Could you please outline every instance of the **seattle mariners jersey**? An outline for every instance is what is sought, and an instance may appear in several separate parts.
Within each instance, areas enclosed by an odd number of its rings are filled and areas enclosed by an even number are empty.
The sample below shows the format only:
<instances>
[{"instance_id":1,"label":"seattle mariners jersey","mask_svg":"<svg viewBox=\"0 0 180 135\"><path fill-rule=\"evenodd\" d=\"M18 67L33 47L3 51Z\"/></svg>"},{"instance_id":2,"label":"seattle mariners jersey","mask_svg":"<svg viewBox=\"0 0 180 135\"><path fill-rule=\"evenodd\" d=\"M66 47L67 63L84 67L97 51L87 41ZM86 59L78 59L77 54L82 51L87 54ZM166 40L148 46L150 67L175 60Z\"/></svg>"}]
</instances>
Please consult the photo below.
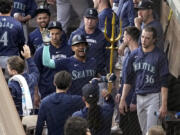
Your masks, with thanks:
<instances>
[{"instance_id":1,"label":"seattle mariners jersey","mask_svg":"<svg viewBox=\"0 0 180 135\"><path fill-rule=\"evenodd\" d=\"M92 34L86 34L85 29L84 31L84 26L82 27L77 29L76 31L72 32L72 33L69 39L68 44L71 45L72 41L72 37L77 34L84 35L86 37L86 41L88 42L89 47L87 53L87 57L92 58L90 57L94 57L96 61L97 65L97 72L102 74L104 75L107 70L107 68L109 65L109 52L110 51L106 50L106 46L110 45L109 44L104 37L104 35L101 31L100 29L96 28L94 33Z\"/></svg>"},{"instance_id":2,"label":"seattle mariners jersey","mask_svg":"<svg viewBox=\"0 0 180 135\"><path fill-rule=\"evenodd\" d=\"M42 102L40 106L38 117L36 129L36 135L42 135L43 128L44 124L44 122L46 122L48 130L48 135L64 135L64 125L66 121L72 114L74 112L84 107L84 104L81 96L73 95L69 95L65 93L53 93L51 94L42 100Z\"/></svg>"},{"instance_id":3,"label":"seattle mariners jersey","mask_svg":"<svg viewBox=\"0 0 180 135\"><path fill-rule=\"evenodd\" d=\"M14 0L13 3L13 8L11 14L13 17L14 15L14 13L20 13L22 16L31 15L31 17L34 17L35 15L35 13L37 6L34 0Z\"/></svg>"},{"instance_id":4,"label":"seattle mariners jersey","mask_svg":"<svg viewBox=\"0 0 180 135\"><path fill-rule=\"evenodd\" d=\"M23 29L20 23L21 22L19 22L10 16L0 16L0 56L8 56L19 55L19 50L24 44L24 36Z\"/></svg>"},{"instance_id":5,"label":"seattle mariners jersey","mask_svg":"<svg viewBox=\"0 0 180 135\"><path fill-rule=\"evenodd\" d=\"M132 0L119 0L119 4L117 14L119 18L120 20L121 18L122 24L122 29L124 30L125 27L129 26L133 26L134 24L134 14L135 16L133 2Z\"/></svg>"},{"instance_id":6,"label":"seattle mariners jersey","mask_svg":"<svg viewBox=\"0 0 180 135\"><path fill-rule=\"evenodd\" d=\"M27 62L28 68L28 72L26 72L22 74L23 76L26 80L29 87L29 88L31 95L32 101L33 99L34 93L34 89L35 85L37 85L38 80L39 76L39 72L38 69L35 64L32 58L30 58L26 60ZM20 116L21 116L23 111L22 110L22 90L19 83L16 81L12 80L8 82L8 86L10 89L11 94L15 103L17 110Z\"/></svg>"},{"instance_id":7,"label":"seattle mariners jersey","mask_svg":"<svg viewBox=\"0 0 180 135\"><path fill-rule=\"evenodd\" d=\"M42 56L43 46L39 48L38 48L35 53L34 58L36 64L39 70L40 74L39 82L38 85L40 93L41 93L41 97L43 98L53 92L55 92L55 86L53 85L53 81L54 75L56 72L56 71L50 68L43 66L42 61ZM51 59L58 60L68 57L72 55L72 52L70 46L66 45L66 42L65 42L63 43L62 43L60 48L55 48L54 46L50 45L50 55Z\"/></svg>"},{"instance_id":8,"label":"seattle mariners jersey","mask_svg":"<svg viewBox=\"0 0 180 135\"><path fill-rule=\"evenodd\" d=\"M112 22L113 10L111 8L107 8L105 9L100 12L99 11L98 18L99 20L98 25L99 29L103 32L104 32L105 22L106 17L107 19L107 28L106 26L107 30L107 34L110 38L111 34L112 26ZM118 26L118 18L116 18L116 22L115 22Z\"/></svg>"},{"instance_id":9,"label":"seattle mariners jersey","mask_svg":"<svg viewBox=\"0 0 180 135\"><path fill-rule=\"evenodd\" d=\"M159 48L155 47L152 52L145 53L143 52L141 47L139 47L139 48L132 52L132 53L129 59L127 67L128 68L126 72L125 81L126 84L132 84L133 80L133 76L134 78L136 83L135 86L135 90L137 94L142 94L155 93L160 92L162 86L163 87L167 87L168 83L167 84L168 74L168 63L167 59L165 55Z\"/></svg>"},{"instance_id":10,"label":"seattle mariners jersey","mask_svg":"<svg viewBox=\"0 0 180 135\"><path fill-rule=\"evenodd\" d=\"M71 73L72 77L72 84L67 93L74 95L82 95L81 89L85 84L89 83L90 80L96 76L97 70L96 62L94 58L87 58L85 63L79 61L75 58L72 55L72 57L65 59L64 59L57 61L56 59L55 63L56 71L65 70L70 73Z\"/></svg>"},{"instance_id":11,"label":"seattle mariners jersey","mask_svg":"<svg viewBox=\"0 0 180 135\"><path fill-rule=\"evenodd\" d=\"M126 53L124 58L122 72L122 77L121 86L119 90L119 92L122 96L122 92L124 84L125 76L127 68L128 70L127 64L128 66L128 60L130 56L131 52L130 51ZM131 88L130 92L129 92L127 97L126 98L126 102L128 106L132 103L132 104L136 104L136 97L134 84L134 83L130 85L132 85Z\"/></svg>"}]
</instances>

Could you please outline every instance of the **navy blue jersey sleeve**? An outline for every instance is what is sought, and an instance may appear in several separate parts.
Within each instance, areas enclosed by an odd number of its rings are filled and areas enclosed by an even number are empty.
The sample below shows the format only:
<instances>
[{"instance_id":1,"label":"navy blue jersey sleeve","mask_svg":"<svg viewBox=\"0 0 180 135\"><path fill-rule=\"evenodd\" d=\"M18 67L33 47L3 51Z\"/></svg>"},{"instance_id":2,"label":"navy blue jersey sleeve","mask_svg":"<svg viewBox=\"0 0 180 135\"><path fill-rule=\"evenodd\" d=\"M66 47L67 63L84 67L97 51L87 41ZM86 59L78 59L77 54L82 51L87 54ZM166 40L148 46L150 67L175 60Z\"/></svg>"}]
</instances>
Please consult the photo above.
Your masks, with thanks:
<instances>
[{"instance_id":1,"label":"navy blue jersey sleeve","mask_svg":"<svg viewBox=\"0 0 180 135\"><path fill-rule=\"evenodd\" d=\"M134 10L133 1L132 0L128 0L128 12L129 10L128 14L129 26L134 26L134 17L135 15Z\"/></svg>"},{"instance_id":2,"label":"navy blue jersey sleeve","mask_svg":"<svg viewBox=\"0 0 180 135\"><path fill-rule=\"evenodd\" d=\"M22 105L21 107L22 103L22 94L20 86L18 82L16 81L12 81L14 80L8 82L8 86L10 90L11 95L15 104L17 110L20 116L21 114L22 116Z\"/></svg>"},{"instance_id":3,"label":"navy blue jersey sleeve","mask_svg":"<svg viewBox=\"0 0 180 135\"><path fill-rule=\"evenodd\" d=\"M159 71L161 83L161 87L167 87L168 89L168 77L169 73L168 66L168 61L165 55L162 55L161 59L159 61Z\"/></svg>"},{"instance_id":4,"label":"navy blue jersey sleeve","mask_svg":"<svg viewBox=\"0 0 180 135\"><path fill-rule=\"evenodd\" d=\"M33 58L29 58L28 60L27 58L28 68L29 74L28 74L30 81L30 83L33 83L31 84L36 85L38 81L39 77L39 71L35 63L34 62Z\"/></svg>"},{"instance_id":5,"label":"navy blue jersey sleeve","mask_svg":"<svg viewBox=\"0 0 180 135\"><path fill-rule=\"evenodd\" d=\"M19 43L17 43L20 49L24 46L25 42L25 39L22 25L19 25L18 31L18 35L17 40L18 38L17 42Z\"/></svg>"},{"instance_id":6,"label":"navy blue jersey sleeve","mask_svg":"<svg viewBox=\"0 0 180 135\"><path fill-rule=\"evenodd\" d=\"M34 134L38 135L42 135L42 132L44 124L46 120L46 115L45 117L46 112L44 102L42 102L40 106L39 112L38 115L37 123L36 128L36 133Z\"/></svg>"},{"instance_id":7,"label":"navy blue jersey sleeve","mask_svg":"<svg viewBox=\"0 0 180 135\"><path fill-rule=\"evenodd\" d=\"M28 0L27 8L25 12L27 12L24 14L29 15L33 18L35 16L36 8L37 10L37 5L35 1L33 0Z\"/></svg>"},{"instance_id":8,"label":"navy blue jersey sleeve","mask_svg":"<svg viewBox=\"0 0 180 135\"><path fill-rule=\"evenodd\" d=\"M131 55L128 60L126 67L125 65L126 69L124 75L124 84L133 84L134 76L135 76L133 68L133 61L134 59L132 55Z\"/></svg>"}]
</instances>

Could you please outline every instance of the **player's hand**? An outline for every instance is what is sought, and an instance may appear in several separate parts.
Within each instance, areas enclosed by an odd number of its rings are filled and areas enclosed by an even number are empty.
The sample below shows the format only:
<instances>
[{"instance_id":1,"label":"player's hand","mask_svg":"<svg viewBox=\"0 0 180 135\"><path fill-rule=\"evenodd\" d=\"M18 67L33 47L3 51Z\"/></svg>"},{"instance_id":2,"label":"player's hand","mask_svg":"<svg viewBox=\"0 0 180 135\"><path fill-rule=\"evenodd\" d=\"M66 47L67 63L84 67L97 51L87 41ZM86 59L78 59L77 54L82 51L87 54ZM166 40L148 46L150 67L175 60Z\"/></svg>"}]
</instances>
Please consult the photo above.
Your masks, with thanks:
<instances>
[{"instance_id":1,"label":"player's hand","mask_svg":"<svg viewBox=\"0 0 180 135\"><path fill-rule=\"evenodd\" d=\"M116 94L115 98L115 102L118 104L120 102L121 94L117 93L119 94Z\"/></svg>"},{"instance_id":2,"label":"player's hand","mask_svg":"<svg viewBox=\"0 0 180 135\"><path fill-rule=\"evenodd\" d=\"M162 105L159 110L160 113L159 116L160 119L166 118L165 117L167 113L167 106L164 106Z\"/></svg>"},{"instance_id":3,"label":"player's hand","mask_svg":"<svg viewBox=\"0 0 180 135\"><path fill-rule=\"evenodd\" d=\"M118 49L118 53L120 56L124 56L124 51L126 47L126 45L125 44L121 44Z\"/></svg>"},{"instance_id":4,"label":"player's hand","mask_svg":"<svg viewBox=\"0 0 180 135\"><path fill-rule=\"evenodd\" d=\"M97 77L93 78L89 81L89 83L94 84L98 84L98 83L100 80L100 78L95 78Z\"/></svg>"},{"instance_id":5,"label":"player's hand","mask_svg":"<svg viewBox=\"0 0 180 135\"><path fill-rule=\"evenodd\" d=\"M130 111L133 112L137 110L136 104L132 104L131 102L130 107Z\"/></svg>"},{"instance_id":6,"label":"player's hand","mask_svg":"<svg viewBox=\"0 0 180 135\"><path fill-rule=\"evenodd\" d=\"M106 89L103 89L101 92L102 97L105 98L109 97L110 94L109 93Z\"/></svg>"},{"instance_id":7,"label":"player's hand","mask_svg":"<svg viewBox=\"0 0 180 135\"><path fill-rule=\"evenodd\" d=\"M135 18L134 21L135 26L139 29L141 29L141 25L143 20L142 21L142 17L139 16Z\"/></svg>"},{"instance_id":8,"label":"player's hand","mask_svg":"<svg viewBox=\"0 0 180 135\"><path fill-rule=\"evenodd\" d=\"M126 101L121 99L119 106L119 110L121 114L126 115L124 114L128 111Z\"/></svg>"},{"instance_id":9,"label":"player's hand","mask_svg":"<svg viewBox=\"0 0 180 135\"><path fill-rule=\"evenodd\" d=\"M113 73L110 74L110 73L106 75L106 77L109 83L110 82L114 82L116 79L116 75Z\"/></svg>"},{"instance_id":10,"label":"player's hand","mask_svg":"<svg viewBox=\"0 0 180 135\"><path fill-rule=\"evenodd\" d=\"M34 106L35 108L39 108L40 102L40 98L39 94L34 94Z\"/></svg>"},{"instance_id":11,"label":"player's hand","mask_svg":"<svg viewBox=\"0 0 180 135\"><path fill-rule=\"evenodd\" d=\"M28 45L24 45L23 47L23 51L21 51L22 56L26 59L30 58L31 56L31 54L30 49Z\"/></svg>"}]
</instances>

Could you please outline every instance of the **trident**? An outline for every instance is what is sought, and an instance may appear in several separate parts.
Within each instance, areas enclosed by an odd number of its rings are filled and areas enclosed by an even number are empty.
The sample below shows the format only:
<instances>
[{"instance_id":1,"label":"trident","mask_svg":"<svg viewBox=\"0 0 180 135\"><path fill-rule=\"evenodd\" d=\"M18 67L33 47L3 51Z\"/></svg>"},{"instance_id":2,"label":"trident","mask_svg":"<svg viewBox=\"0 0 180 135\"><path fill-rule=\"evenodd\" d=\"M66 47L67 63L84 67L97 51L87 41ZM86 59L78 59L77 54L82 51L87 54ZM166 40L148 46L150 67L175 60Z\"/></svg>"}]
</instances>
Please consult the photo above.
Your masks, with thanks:
<instances>
[{"instance_id":1,"label":"trident","mask_svg":"<svg viewBox=\"0 0 180 135\"><path fill-rule=\"evenodd\" d=\"M122 23L120 19L120 30L119 34L117 38L115 38L115 13L113 13L112 22L112 27L111 38L108 37L106 31L107 33L107 18L106 16L105 22L105 26L104 35L106 40L111 43L110 47L107 47L105 48L110 50L110 69L109 74L112 74L113 64L113 62L114 50L119 48L115 47L114 48L114 43L118 41L120 39L122 32L122 31L121 27ZM114 84L110 81L108 81L108 93L111 93L112 91L112 84Z\"/></svg>"}]
</instances>

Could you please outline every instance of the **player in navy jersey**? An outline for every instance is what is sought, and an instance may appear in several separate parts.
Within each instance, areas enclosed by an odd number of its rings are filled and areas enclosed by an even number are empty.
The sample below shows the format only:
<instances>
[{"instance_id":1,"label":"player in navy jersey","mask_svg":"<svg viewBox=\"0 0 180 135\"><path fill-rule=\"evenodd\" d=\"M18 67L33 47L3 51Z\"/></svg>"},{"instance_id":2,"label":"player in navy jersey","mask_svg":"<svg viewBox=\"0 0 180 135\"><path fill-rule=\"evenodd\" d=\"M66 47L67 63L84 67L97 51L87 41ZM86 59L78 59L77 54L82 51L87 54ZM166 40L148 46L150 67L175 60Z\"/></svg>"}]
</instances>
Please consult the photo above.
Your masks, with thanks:
<instances>
[{"instance_id":1,"label":"player in navy jersey","mask_svg":"<svg viewBox=\"0 0 180 135\"><path fill-rule=\"evenodd\" d=\"M97 9L98 13L98 20L99 18L98 26L101 31L104 32L105 22L106 17L107 19L107 27L106 25L107 30L107 34L110 38L111 37L112 23L113 10L111 9L110 5L109 0L93 0L94 4L94 8ZM117 20L120 20L116 17L115 25L116 25L118 30L119 21Z\"/></svg>"},{"instance_id":2,"label":"player in navy jersey","mask_svg":"<svg viewBox=\"0 0 180 135\"><path fill-rule=\"evenodd\" d=\"M85 103L86 107L85 107L81 110L74 113L73 112L73 116L78 116L87 119L89 128L92 134L93 135L110 135L111 131L112 119L114 108L114 101L111 95L107 96L106 96L104 105L100 105L98 104L99 96L99 88L97 83L93 83L91 84L86 84L82 89L82 96L83 100ZM105 92L104 94L106 95Z\"/></svg>"},{"instance_id":3,"label":"player in navy jersey","mask_svg":"<svg viewBox=\"0 0 180 135\"><path fill-rule=\"evenodd\" d=\"M49 50L49 46L44 46L43 53L43 63L44 65L49 67L54 68L58 71L62 70L66 70L67 71L71 74L72 78L72 84L68 91L69 94L76 95L82 95L81 88L86 84L94 77L95 77L97 73L97 69L96 62L94 58L90 58L86 57L86 54L88 50L88 45L86 40L84 36L82 35L74 35L74 36L72 39L72 49L74 52L75 53L74 56L64 59L58 60L54 60L50 59Z\"/></svg>"},{"instance_id":4,"label":"player in navy jersey","mask_svg":"<svg viewBox=\"0 0 180 135\"><path fill-rule=\"evenodd\" d=\"M127 65L127 69L125 75L123 90L119 108L121 113L127 112L127 105L125 100L128 93L131 88L132 84L135 83L135 90L137 97L137 111L138 117L143 135L145 135L149 128L150 128L154 125L160 124L158 118L154 115L155 111L160 113L159 118L164 118L166 115L167 111L167 107L168 79L168 62L166 57L164 53L156 46L155 47L155 42L157 38L156 35L156 30L152 27L147 26L149 27L145 27L142 31L141 37L141 41L142 47L140 47L131 53L130 57L129 57Z\"/></svg>"},{"instance_id":5,"label":"player in navy jersey","mask_svg":"<svg viewBox=\"0 0 180 135\"><path fill-rule=\"evenodd\" d=\"M24 38L23 29L20 23L16 20L10 16L11 6L12 8L12 2L9 0L1 0L0 3L0 39L0 64L1 68L5 69L6 67L6 63L9 56L19 55L19 50L23 48L22 47L24 44Z\"/></svg>"},{"instance_id":6,"label":"player in navy jersey","mask_svg":"<svg viewBox=\"0 0 180 135\"><path fill-rule=\"evenodd\" d=\"M157 39L156 46L160 48L162 51L164 48L164 42L163 31L161 23L156 19L158 18L154 15L153 8L154 8L153 3L151 0L141 0L143 1L139 2L137 9L138 9L138 17L135 18L134 21L136 27L141 30L142 28L143 30L143 27L147 26L151 26L155 28L157 32Z\"/></svg>"},{"instance_id":7,"label":"player in navy jersey","mask_svg":"<svg viewBox=\"0 0 180 135\"><path fill-rule=\"evenodd\" d=\"M55 60L59 60L67 57L72 55L72 51L71 49L63 39L62 41L62 28L60 23L56 21L54 21L49 24L48 28L50 32L50 47L49 45L50 51L50 55L51 59ZM43 98L51 93L55 91L55 87L53 85L53 77L56 72L56 71L50 68L44 66L42 62L43 50L44 47L43 46L39 48L38 48L35 53L34 58L36 64L40 72L40 77L38 85L40 94L41 94L41 98Z\"/></svg>"},{"instance_id":8,"label":"player in navy jersey","mask_svg":"<svg viewBox=\"0 0 180 135\"><path fill-rule=\"evenodd\" d=\"M48 25L50 21L50 12L48 8L41 6L36 10L36 21L38 25L38 26L34 31L29 34L28 43L29 47L30 45L31 53L34 54L35 50L42 45L43 41L43 39L41 33L41 32L45 31L48 26ZM47 34L46 36L48 36ZM48 32L47 33L48 35Z\"/></svg>"},{"instance_id":9,"label":"player in navy jersey","mask_svg":"<svg viewBox=\"0 0 180 135\"><path fill-rule=\"evenodd\" d=\"M28 68L28 72L24 72L25 66L25 61L21 58L19 56L15 56L9 57L8 61L7 62L8 73L9 73L11 77L8 82L8 86L10 90L12 96L18 112L20 116L23 116L28 114L26 112L23 108L23 94L25 94L24 91L30 91L30 100L32 100L33 102L34 90L35 85L37 85L39 76L39 72L38 69L35 64L33 59L31 57L30 50L28 46L26 44L23 48L23 51L21 52L23 56L26 60ZM24 96L27 101L26 97L28 96ZM29 110L29 114L31 111L32 110ZM23 77L25 81L22 80ZM28 87L25 86L27 85Z\"/></svg>"},{"instance_id":10,"label":"player in navy jersey","mask_svg":"<svg viewBox=\"0 0 180 135\"><path fill-rule=\"evenodd\" d=\"M82 108L83 108L84 104L81 96L67 94L68 89L71 85L72 77L71 79L71 74L65 71L61 71L57 73L56 73L54 77L54 84L56 87L56 92L53 93L43 99L41 104L38 116L37 124L36 129L36 135L42 135L43 127L46 121L48 131L48 135L64 135L64 125L66 121L72 114L74 112Z\"/></svg>"},{"instance_id":11,"label":"player in navy jersey","mask_svg":"<svg viewBox=\"0 0 180 135\"><path fill-rule=\"evenodd\" d=\"M30 45L31 52L33 55L35 51L38 47L42 46L43 40L43 38L48 38L49 34L48 30L47 28L50 21L50 16L51 16L50 12L48 8L42 5L41 5L37 8L36 13L36 21L38 25L38 26L34 31L29 34L28 43L29 47ZM63 31L62 40L63 40L67 41L66 40L66 35ZM42 37L43 36L45 37Z\"/></svg>"},{"instance_id":12,"label":"player in navy jersey","mask_svg":"<svg viewBox=\"0 0 180 135\"><path fill-rule=\"evenodd\" d=\"M139 125L138 116L137 118L136 100L136 96L134 86L134 84L133 84L129 93L128 92L128 96L126 98L127 105L128 107L128 111L123 115L120 114L120 128L122 129L123 133L123 135L141 135L141 130ZM121 86L119 90L119 92L116 96L116 102L119 103L123 88L124 80L127 67L128 59L130 56L131 52L137 49L138 47L138 41L140 33L140 32L137 28L133 26L129 26L124 29L123 42L123 44L125 44L128 46L129 50L125 55L123 63L122 73ZM131 130L128 129L131 128ZM128 127L130 128L127 128Z\"/></svg>"},{"instance_id":13,"label":"player in navy jersey","mask_svg":"<svg viewBox=\"0 0 180 135\"><path fill-rule=\"evenodd\" d=\"M84 26L79 28L73 32L72 33L69 39L68 44L71 45L72 43L72 39L74 35L78 34L83 35L85 36L88 43L89 49L88 47L87 57L89 58L94 57L97 63L98 71L100 73L103 75L104 74L106 74L108 66L109 66L109 58L108 54L109 54L107 50L106 51L106 46L110 45L109 44L106 40L103 33L101 31L97 26L98 22L98 15L97 10L93 8L88 8L90 9L87 9L84 15Z\"/></svg>"},{"instance_id":14,"label":"player in navy jersey","mask_svg":"<svg viewBox=\"0 0 180 135\"><path fill-rule=\"evenodd\" d=\"M33 0L13 0L13 8L11 14L14 17L19 21L22 22L26 22L28 21L35 16L35 14L37 6L35 1Z\"/></svg>"}]
</instances>

